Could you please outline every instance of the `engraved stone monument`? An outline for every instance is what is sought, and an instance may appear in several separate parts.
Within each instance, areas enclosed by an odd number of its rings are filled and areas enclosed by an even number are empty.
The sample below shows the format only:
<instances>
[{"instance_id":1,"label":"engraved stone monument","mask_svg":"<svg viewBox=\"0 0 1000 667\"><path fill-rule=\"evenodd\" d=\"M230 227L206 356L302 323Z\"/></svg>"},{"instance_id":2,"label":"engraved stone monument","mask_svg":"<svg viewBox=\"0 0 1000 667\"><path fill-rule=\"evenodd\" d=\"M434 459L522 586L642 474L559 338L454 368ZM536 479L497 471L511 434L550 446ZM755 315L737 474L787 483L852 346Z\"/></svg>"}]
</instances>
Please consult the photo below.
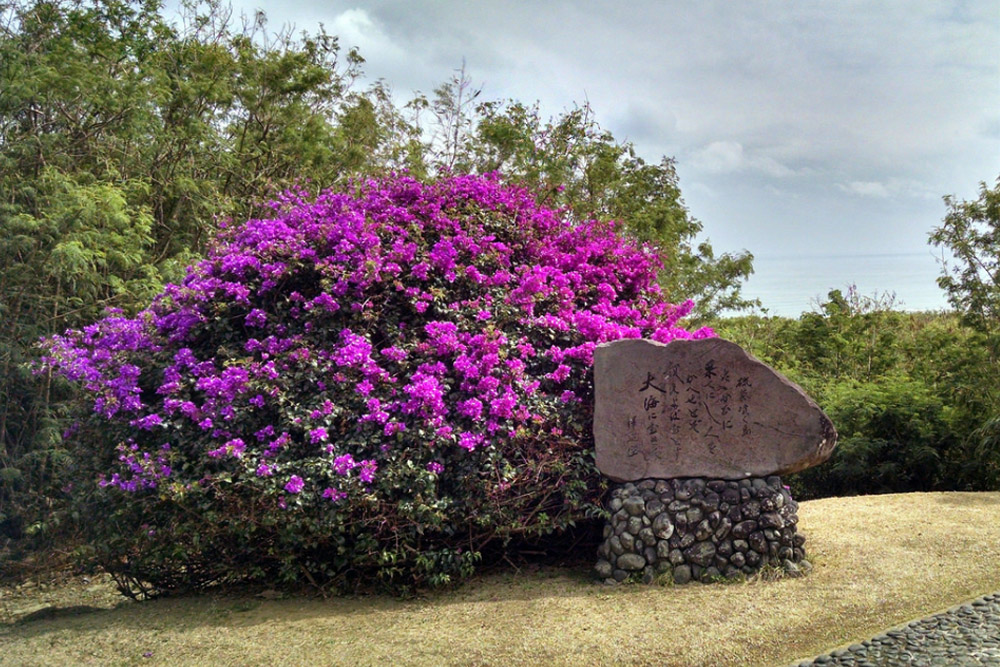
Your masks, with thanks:
<instances>
[{"instance_id":1,"label":"engraved stone monument","mask_svg":"<svg viewBox=\"0 0 1000 667\"><path fill-rule=\"evenodd\" d=\"M596 462L601 472L616 482L608 506L611 517L605 530L595 569L599 577L612 584L636 576L648 584L665 574L675 583L750 575L771 564L794 576L808 572L811 566L805 558L804 537L796 532L798 506L779 476L824 462L831 454L838 436L829 418L799 387L728 340L710 339L673 341L669 345L635 338L599 345L594 353L595 393L594 426Z\"/></svg>"},{"instance_id":2,"label":"engraved stone monument","mask_svg":"<svg viewBox=\"0 0 1000 667\"><path fill-rule=\"evenodd\" d=\"M736 479L793 473L827 460L836 442L836 432L829 418L799 387L731 342L713 338L697 340L679 340L666 344L640 339L621 340L597 346L594 356L595 398L594 431L597 468L614 481L632 481L645 478L705 477Z\"/></svg>"}]
</instances>

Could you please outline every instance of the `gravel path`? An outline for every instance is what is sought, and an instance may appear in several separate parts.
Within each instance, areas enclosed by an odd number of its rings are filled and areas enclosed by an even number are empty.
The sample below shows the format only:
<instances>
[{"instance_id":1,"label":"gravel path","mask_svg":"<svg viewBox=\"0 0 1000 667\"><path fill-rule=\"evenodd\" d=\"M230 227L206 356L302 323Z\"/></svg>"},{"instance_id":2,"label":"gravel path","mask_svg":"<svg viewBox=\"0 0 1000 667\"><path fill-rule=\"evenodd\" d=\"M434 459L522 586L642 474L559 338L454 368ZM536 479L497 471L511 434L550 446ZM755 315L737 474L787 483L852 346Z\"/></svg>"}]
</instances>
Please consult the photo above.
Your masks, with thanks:
<instances>
[{"instance_id":1,"label":"gravel path","mask_svg":"<svg viewBox=\"0 0 1000 667\"><path fill-rule=\"evenodd\" d=\"M860 667L908 665L921 666L943 666L1000 665L1000 593L996 593L953 608L945 612L890 630L871 639L795 664L799 667L811 666L856 666Z\"/></svg>"}]
</instances>

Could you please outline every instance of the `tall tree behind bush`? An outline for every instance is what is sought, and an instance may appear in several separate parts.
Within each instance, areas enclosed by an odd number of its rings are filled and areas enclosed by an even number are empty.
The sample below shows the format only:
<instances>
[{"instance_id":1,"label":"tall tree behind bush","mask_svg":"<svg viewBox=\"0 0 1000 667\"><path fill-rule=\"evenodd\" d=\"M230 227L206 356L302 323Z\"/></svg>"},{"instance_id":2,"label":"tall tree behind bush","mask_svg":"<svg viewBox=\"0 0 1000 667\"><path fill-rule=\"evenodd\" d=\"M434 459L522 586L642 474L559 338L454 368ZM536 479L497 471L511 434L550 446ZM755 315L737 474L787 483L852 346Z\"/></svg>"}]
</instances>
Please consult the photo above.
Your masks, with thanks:
<instances>
[{"instance_id":1,"label":"tall tree behind bush","mask_svg":"<svg viewBox=\"0 0 1000 667\"><path fill-rule=\"evenodd\" d=\"M483 100L463 69L437 89L431 100L418 98L413 104L432 111L428 162L441 170L476 173L498 171L537 194L542 205L569 208L578 219L621 219L625 232L637 240L654 244L666 258L659 280L668 298L696 300L696 314L704 319L729 310L744 310L758 303L741 295L741 284L752 272L753 255L746 251L717 255L708 239L698 239L704 225L689 214L682 197L674 160L665 156L656 164L645 162L630 141L620 141L598 123L589 105L578 106L546 121L537 107L514 100Z\"/></svg>"},{"instance_id":2,"label":"tall tree behind bush","mask_svg":"<svg viewBox=\"0 0 1000 667\"><path fill-rule=\"evenodd\" d=\"M946 251L952 257L944 261L938 284L946 291L949 301L971 326L989 335L995 342L1000 330L1000 177L992 190L984 182L980 184L980 197L973 201L957 201L952 195L944 198L948 211L941 225L933 230L929 238L929 243Z\"/></svg>"}]
</instances>

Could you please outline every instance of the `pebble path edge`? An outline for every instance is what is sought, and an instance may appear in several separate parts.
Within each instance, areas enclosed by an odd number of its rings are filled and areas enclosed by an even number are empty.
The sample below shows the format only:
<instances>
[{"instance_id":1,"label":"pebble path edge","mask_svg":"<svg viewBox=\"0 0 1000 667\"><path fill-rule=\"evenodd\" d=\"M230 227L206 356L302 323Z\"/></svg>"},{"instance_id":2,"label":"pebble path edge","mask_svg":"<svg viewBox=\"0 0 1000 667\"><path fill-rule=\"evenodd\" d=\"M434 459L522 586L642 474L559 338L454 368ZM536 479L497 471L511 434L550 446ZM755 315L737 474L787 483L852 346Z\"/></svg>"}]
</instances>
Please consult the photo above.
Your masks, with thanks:
<instances>
[{"instance_id":1,"label":"pebble path edge","mask_svg":"<svg viewBox=\"0 0 1000 667\"><path fill-rule=\"evenodd\" d=\"M840 666L863 667L884 667L902 665L935 667L956 666L1000 665L1000 591L954 607L946 611L893 628L870 639L822 654L812 659L791 663L797 667L833 667Z\"/></svg>"}]
</instances>

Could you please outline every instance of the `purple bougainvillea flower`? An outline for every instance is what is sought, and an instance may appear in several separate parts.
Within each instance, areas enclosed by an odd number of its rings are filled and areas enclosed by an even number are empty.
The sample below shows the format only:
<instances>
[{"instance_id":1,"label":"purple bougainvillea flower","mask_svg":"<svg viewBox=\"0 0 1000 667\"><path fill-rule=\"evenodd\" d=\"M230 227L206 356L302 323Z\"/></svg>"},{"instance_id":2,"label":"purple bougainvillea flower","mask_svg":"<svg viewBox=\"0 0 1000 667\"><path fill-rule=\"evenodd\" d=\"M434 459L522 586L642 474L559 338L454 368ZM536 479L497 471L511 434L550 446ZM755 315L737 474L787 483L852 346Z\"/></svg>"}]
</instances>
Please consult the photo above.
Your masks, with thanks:
<instances>
[{"instance_id":1,"label":"purple bougainvillea flower","mask_svg":"<svg viewBox=\"0 0 1000 667\"><path fill-rule=\"evenodd\" d=\"M288 492L294 494L300 493L304 487L304 482L303 478L297 475L292 475L287 483L285 484L284 489Z\"/></svg>"},{"instance_id":2,"label":"purple bougainvillea flower","mask_svg":"<svg viewBox=\"0 0 1000 667\"><path fill-rule=\"evenodd\" d=\"M347 497L348 493L332 488L325 488L322 494L323 498L331 500L333 502L337 502Z\"/></svg>"},{"instance_id":3,"label":"purple bougainvillea flower","mask_svg":"<svg viewBox=\"0 0 1000 667\"><path fill-rule=\"evenodd\" d=\"M341 455L335 458L332 465L333 470L339 475L344 476L348 475L349 471L357 466L353 458L349 453L344 455Z\"/></svg>"},{"instance_id":4,"label":"purple bougainvillea flower","mask_svg":"<svg viewBox=\"0 0 1000 667\"><path fill-rule=\"evenodd\" d=\"M378 465L374 460L365 460L360 463L360 468L359 477L362 482L371 483L374 479L375 472L377 471Z\"/></svg>"}]
</instances>

